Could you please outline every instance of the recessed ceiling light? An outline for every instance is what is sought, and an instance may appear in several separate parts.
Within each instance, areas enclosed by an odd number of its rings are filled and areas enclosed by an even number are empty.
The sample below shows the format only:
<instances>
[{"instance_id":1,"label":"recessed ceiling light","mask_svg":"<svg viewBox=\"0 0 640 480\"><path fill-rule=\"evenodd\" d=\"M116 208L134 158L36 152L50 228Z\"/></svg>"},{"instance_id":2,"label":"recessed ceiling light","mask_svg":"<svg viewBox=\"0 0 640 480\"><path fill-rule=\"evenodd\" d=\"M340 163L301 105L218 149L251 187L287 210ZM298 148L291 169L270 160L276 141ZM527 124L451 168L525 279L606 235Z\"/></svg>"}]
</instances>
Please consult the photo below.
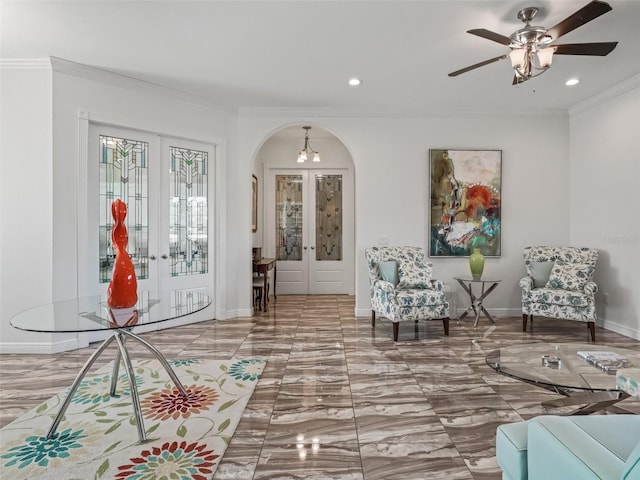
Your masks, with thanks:
<instances>
[{"instance_id":1,"label":"recessed ceiling light","mask_svg":"<svg viewBox=\"0 0 640 480\"><path fill-rule=\"evenodd\" d=\"M349 79L348 84L351 86L358 86L361 84L361 80L358 78L354 78L356 77Z\"/></svg>"},{"instance_id":2,"label":"recessed ceiling light","mask_svg":"<svg viewBox=\"0 0 640 480\"><path fill-rule=\"evenodd\" d=\"M580 81L576 78L574 78L567 80L565 83L566 86L573 86L578 84L579 82Z\"/></svg>"}]
</instances>

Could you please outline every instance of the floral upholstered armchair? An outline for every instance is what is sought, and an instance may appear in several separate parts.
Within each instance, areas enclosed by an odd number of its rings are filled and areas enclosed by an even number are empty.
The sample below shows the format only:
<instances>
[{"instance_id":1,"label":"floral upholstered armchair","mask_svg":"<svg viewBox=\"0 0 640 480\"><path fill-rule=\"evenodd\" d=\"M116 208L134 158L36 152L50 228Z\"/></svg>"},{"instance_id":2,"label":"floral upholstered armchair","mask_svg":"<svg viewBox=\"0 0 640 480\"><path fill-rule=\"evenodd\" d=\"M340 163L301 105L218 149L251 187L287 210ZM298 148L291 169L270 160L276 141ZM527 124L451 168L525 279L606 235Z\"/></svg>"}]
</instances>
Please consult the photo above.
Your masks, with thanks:
<instances>
[{"instance_id":1,"label":"floral upholstered armchair","mask_svg":"<svg viewBox=\"0 0 640 480\"><path fill-rule=\"evenodd\" d=\"M595 342L595 327L596 315L595 294L598 288L592 280L599 252L591 248L535 246L525 248L523 254L527 276L521 279L519 284L522 290L523 331L526 331L528 320L533 321L533 315L585 322L589 328L591 340Z\"/></svg>"},{"instance_id":2,"label":"floral upholstered armchair","mask_svg":"<svg viewBox=\"0 0 640 480\"><path fill-rule=\"evenodd\" d=\"M446 299L443 281L432 279L432 264L425 262L424 251L419 247L397 247L373 247L365 249L365 254L369 268L372 314L371 312L372 327L375 326L375 319L376 313L393 321L393 340L398 341L399 322L412 320L416 322L421 319L438 319L443 321L445 335L449 335L449 305Z\"/></svg>"}]
</instances>

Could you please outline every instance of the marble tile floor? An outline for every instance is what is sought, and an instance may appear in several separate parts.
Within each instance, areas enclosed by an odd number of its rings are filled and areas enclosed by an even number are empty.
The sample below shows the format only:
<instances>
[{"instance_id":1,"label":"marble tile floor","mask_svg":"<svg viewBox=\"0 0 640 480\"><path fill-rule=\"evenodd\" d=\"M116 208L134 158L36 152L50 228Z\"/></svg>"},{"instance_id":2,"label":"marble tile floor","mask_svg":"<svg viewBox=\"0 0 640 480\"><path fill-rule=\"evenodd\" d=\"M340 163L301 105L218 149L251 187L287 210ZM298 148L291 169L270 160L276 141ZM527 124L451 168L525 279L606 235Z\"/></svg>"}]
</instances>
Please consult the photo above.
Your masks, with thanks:
<instances>
[{"instance_id":1,"label":"marble tile floor","mask_svg":"<svg viewBox=\"0 0 640 480\"><path fill-rule=\"evenodd\" d=\"M221 321L211 321L143 334L169 358L180 357L208 358L261 357L269 361L214 478L218 480L328 479L378 480L411 479L497 480L502 477L495 458L495 430L498 425L547 413L539 403L560 396L552 392L497 374L484 363L485 353L503 346L534 342L588 342L588 328L575 322L546 319L535 320L533 332L521 332L521 317L498 318L494 328L483 317L475 330L472 319L451 322L450 337L443 336L442 322L401 323L398 343L392 342L390 321L378 318L373 330L369 317L355 317L353 296L280 296L267 313ZM0 425L4 425L68 385L96 346L53 355L0 355ZM597 343L639 349L640 342L597 327ZM640 413L640 401L628 399L618 404L635 413ZM112 359L114 351L110 346L93 369ZM149 356L142 347L132 346L132 359Z\"/></svg>"}]
</instances>

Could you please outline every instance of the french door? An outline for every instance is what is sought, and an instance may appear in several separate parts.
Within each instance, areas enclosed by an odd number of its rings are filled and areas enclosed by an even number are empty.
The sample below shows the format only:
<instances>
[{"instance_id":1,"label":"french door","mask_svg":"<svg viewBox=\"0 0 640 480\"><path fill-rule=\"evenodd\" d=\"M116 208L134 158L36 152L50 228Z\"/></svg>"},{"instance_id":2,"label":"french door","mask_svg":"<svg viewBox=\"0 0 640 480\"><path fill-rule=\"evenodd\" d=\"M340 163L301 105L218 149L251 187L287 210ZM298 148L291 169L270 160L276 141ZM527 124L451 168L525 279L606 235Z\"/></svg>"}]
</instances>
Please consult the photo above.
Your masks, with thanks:
<instances>
[{"instance_id":1,"label":"french door","mask_svg":"<svg viewBox=\"0 0 640 480\"><path fill-rule=\"evenodd\" d=\"M265 173L266 183L265 193L267 250L273 253L277 261L277 293L282 294L352 294L354 277L353 194L351 176L349 169L287 170L270 169Z\"/></svg>"},{"instance_id":2,"label":"french door","mask_svg":"<svg viewBox=\"0 0 640 480\"><path fill-rule=\"evenodd\" d=\"M129 238L127 250L133 261L140 290L166 290L194 289L213 295L212 274L212 224L210 220L211 202L213 195L215 151L213 146L139 131L90 124L88 130L86 205L86 243L84 247L84 261L79 262L84 271L85 282L79 282L79 296L105 294L110 280L114 258L111 237L112 224L111 204L117 197L127 204L126 224Z\"/></svg>"}]
</instances>

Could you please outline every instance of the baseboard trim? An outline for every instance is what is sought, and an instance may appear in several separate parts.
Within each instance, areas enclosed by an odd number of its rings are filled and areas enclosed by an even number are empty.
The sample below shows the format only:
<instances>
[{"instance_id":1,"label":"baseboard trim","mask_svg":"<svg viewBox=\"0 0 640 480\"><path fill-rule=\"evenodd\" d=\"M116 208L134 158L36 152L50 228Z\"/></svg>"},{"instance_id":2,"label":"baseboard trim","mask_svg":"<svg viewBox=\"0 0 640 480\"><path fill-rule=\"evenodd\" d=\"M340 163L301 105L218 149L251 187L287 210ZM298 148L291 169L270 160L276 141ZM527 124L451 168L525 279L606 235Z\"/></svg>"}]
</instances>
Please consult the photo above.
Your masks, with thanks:
<instances>
[{"instance_id":1,"label":"baseboard trim","mask_svg":"<svg viewBox=\"0 0 640 480\"><path fill-rule=\"evenodd\" d=\"M640 340L640 330L631 328L627 326L619 324L615 322L607 320L602 320L601 323L597 322L598 325L610 331L638 340Z\"/></svg>"},{"instance_id":2,"label":"baseboard trim","mask_svg":"<svg viewBox=\"0 0 640 480\"><path fill-rule=\"evenodd\" d=\"M81 345L78 338L73 338L62 341L52 343L48 342L28 342L23 343L13 342L6 342L0 343L0 354L53 354L85 347L87 344Z\"/></svg>"},{"instance_id":3,"label":"baseboard trim","mask_svg":"<svg viewBox=\"0 0 640 480\"><path fill-rule=\"evenodd\" d=\"M240 308L242 309L229 310L227 311L227 315L226 319L231 319L237 317L249 317L253 316L253 311L251 308L245 309L247 308Z\"/></svg>"}]
</instances>

